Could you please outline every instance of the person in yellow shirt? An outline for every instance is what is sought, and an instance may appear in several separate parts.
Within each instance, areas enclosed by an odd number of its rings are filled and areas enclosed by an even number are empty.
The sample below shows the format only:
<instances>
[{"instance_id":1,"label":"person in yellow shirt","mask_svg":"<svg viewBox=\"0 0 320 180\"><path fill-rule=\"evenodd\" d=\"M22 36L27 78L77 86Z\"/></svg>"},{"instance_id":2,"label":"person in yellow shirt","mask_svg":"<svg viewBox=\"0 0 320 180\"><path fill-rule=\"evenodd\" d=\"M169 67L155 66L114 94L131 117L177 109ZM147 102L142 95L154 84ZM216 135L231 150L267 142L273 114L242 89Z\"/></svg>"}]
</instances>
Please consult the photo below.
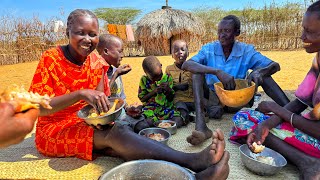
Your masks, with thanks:
<instances>
[{"instance_id":1,"label":"person in yellow shirt","mask_svg":"<svg viewBox=\"0 0 320 180\"><path fill-rule=\"evenodd\" d=\"M173 79L173 88L175 92L174 103L176 107L176 108L181 114L181 116L184 120L185 125L190 121L189 119L189 115L190 111L194 111L194 100L192 88L192 73L188 71L185 71L181 69L182 64L185 62L189 54L188 49L187 43L185 41L181 40L175 40L172 46L172 56L174 60L174 64L167 66L166 71L166 73L171 75Z\"/></svg>"}]
</instances>

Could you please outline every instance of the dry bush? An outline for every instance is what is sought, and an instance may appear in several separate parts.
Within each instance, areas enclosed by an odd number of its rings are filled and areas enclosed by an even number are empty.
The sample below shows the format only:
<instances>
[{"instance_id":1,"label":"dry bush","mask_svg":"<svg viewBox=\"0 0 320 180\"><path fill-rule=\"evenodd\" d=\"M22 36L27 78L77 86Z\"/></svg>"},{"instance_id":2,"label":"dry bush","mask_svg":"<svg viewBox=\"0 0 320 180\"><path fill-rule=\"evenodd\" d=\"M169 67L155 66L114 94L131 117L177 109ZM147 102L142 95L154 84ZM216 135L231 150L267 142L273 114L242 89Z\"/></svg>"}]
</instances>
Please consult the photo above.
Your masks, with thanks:
<instances>
[{"instance_id":1,"label":"dry bush","mask_svg":"<svg viewBox=\"0 0 320 180\"><path fill-rule=\"evenodd\" d=\"M30 19L22 18L18 18L10 15L1 17L0 22L0 61L0 65L8 64L12 64L25 62L37 60L40 56L43 51L51 47L55 46L57 42L65 42L64 34L63 31L57 33L53 32L53 21L49 21L46 23L42 23L39 18L35 16Z\"/></svg>"}]
</instances>

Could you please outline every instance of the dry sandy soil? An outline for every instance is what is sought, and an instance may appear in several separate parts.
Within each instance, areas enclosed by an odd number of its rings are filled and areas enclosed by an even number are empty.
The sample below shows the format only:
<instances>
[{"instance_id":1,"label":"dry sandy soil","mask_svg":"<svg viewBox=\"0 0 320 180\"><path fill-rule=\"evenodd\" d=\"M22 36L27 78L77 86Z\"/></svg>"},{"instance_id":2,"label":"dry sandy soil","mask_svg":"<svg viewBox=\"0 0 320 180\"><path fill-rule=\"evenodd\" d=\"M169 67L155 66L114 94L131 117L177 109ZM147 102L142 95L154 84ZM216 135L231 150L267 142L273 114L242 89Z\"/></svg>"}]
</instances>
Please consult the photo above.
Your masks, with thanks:
<instances>
[{"instance_id":1,"label":"dry sandy soil","mask_svg":"<svg viewBox=\"0 0 320 180\"><path fill-rule=\"evenodd\" d=\"M271 59L279 63L281 67L281 71L277 73L273 76L283 90L295 90L298 86L305 76L311 65L312 60L315 54L308 54L302 50L296 51L263 51L262 53ZM11 84L23 85L27 88L29 87L33 74L38 63L37 61L33 61L35 62L17 64L15 65L6 65L0 66L0 73L2 77L0 80L0 90L2 90L6 87ZM143 75L142 64L143 57L127 57L123 59L122 64L126 63L131 65L133 68L131 72L123 76L123 79L125 87L125 92L127 96L127 102L130 104L136 102L140 102L137 96L138 86L141 75ZM159 59L163 65L163 72L166 66L173 63L173 59L169 56L158 56ZM194 53L190 55L190 57L195 54Z\"/></svg>"}]
</instances>

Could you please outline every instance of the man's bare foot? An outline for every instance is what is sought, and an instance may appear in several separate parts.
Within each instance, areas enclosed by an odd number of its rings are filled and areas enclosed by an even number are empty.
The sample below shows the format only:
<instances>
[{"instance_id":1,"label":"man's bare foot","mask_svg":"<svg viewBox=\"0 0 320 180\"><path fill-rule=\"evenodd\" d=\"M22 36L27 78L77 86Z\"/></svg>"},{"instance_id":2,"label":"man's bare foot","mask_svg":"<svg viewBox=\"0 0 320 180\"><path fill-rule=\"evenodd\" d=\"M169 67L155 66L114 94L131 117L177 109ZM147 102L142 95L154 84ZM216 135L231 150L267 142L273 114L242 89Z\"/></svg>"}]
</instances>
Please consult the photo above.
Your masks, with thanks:
<instances>
[{"instance_id":1,"label":"man's bare foot","mask_svg":"<svg viewBox=\"0 0 320 180\"><path fill-rule=\"evenodd\" d=\"M224 135L221 129L217 129L213 132L212 139L211 149L210 153L214 153L211 155L213 156L212 163L214 164L218 162L219 162L222 157L224 153L225 147L225 142Z\"/></svg>"},{"instance_id":2,"label":"man's bare foot","mask_svg":"<svg viewBox=\"0 0 320 180\"><path fill-rule=\"evenodd\" d=\"M195 175L197 180L226 180L229 174L229 167L228 162L230 157L229 152L225 151L221 160L216 164L210 166L204 170L196 174Z\"/></svg>"},{"instance_id":3,"label":"man's bare foot","mask_svg":"<svg viewBox=\"0 0 320 180\"><path fill-rule=\"evenodd\" d=\"M192 163L192 167L191 169L197 172L198 171L203 170L210 166L210 165L215 164L219 162L223 156L225 148L225 142L223 132L219 129L218 129L213 133L212 140L212 144L211 144L205 149L199 153L198 154L198 163L194 162Z\"/></svg>"},{"instance_id":4,"label":"man's bare foot","mask_svg":"<svg viewBox=\"0 0 320 180\"><path fill-rule=\"evenodd\" d=\"M186 138L187 142L193 145L197 145L200 144L211 137L212 137L212 131L208 128L206 127L205 129L200 131L201 130L194 130L191 135Z\"/></svg>"}]
</instances>

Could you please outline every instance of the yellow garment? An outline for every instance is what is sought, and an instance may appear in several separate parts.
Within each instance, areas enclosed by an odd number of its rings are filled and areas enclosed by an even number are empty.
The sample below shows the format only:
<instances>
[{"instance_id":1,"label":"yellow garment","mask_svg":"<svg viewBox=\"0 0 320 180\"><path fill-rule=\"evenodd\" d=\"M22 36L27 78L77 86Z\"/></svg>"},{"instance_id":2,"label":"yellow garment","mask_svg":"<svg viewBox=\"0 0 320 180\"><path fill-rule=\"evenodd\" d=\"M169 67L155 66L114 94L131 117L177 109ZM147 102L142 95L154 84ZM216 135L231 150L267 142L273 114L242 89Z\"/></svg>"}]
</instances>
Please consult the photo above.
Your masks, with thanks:
<instances>
[{"instance_id":1,"label":"yellow garment","mask_svg":"<svg viewBox=\"0 0 320 180\"><path fill-rule=\"evenodd\" d=\"M126 41L127 40L126 29L126 25L116 25L117 29L117 36L121 38L122 40Z\"/></svg>"},{"instance_id":2,"label":"yellow garment","mask_svg":"<svg viewBox=\"0 0 320 180\"><path fill-rule=\"evenodd\" d=\"M172 65L167 66L166 71L166 73L171 75L173 79L173 85L181 84L184 83L188 83L189 87L188 86L188 90L184 91L175 91L174 103L179 102L177 101L188 102L194 102L194 99L192 87L192 73L187 71L184 71L180 69L174 64Z\"/></svg>"},{"instance_id":3,"label":"yellow garment","mask_svg":"<svg viewBox=\"0 0 320 180\"><path fill-rule=\"evenodd\" d=\"M109 34L111 34L117 36L117 25L113 24L109 24L107 25Z\"/></svg>"}]
</instances>

